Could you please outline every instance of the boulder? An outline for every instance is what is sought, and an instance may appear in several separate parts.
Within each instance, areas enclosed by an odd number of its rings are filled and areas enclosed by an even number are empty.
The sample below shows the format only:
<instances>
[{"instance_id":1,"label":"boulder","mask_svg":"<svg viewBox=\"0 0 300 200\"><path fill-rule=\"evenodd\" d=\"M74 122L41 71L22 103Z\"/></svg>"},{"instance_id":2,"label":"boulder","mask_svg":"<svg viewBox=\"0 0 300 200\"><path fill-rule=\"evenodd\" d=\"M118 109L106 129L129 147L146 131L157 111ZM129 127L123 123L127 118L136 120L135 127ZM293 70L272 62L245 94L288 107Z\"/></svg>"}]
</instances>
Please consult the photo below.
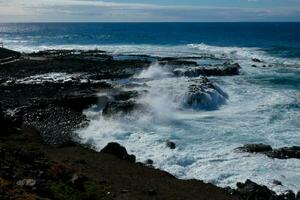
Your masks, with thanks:
<instances>
[{"instance_id":1,"label":"boulder","mask_svg":"<svg viewBox=\"0 0 300 200\"><path fill-rule=\"evenodd\" d=\"M200 79L191 80L190 83L188 90L185 97L184 106L186 108L191 108L195 110L214 110L218 109L221 105L225 103L228 97L228 95L220 88L216 85L206 78L198 78Z\"/></svg>"},{"instance_id":2,"label":"boulder","mask_svg":"<svg viewBox=\"0 0 300 200\"><path fill-rule=\"evenodd\" d=\"M113 143L110 143L106 146L100 151L102 153L111 154L121 159L123 159L133 163L135 163L136 158L135 157L134 155L129 155L127 152L126 148L117 143L111 142Z\"/></svg>"},{"instance_id":3,"label":"boulder","mask_svg":"<svg viewBox=\"0 0 300 200\"><path fill-rule=\"evenodd\" d=\"M167 140L166 143L166 147L170 148L171 149L175 149L176 148L176 144L174 142Z\"/></svg>"},{"instance_id":4,"label":"boulder","mask_svg":"<svg viewBox=\"0 0 300 200\"><path fill-rule=\"evenodd\" d=\"M237 188L235 192L233 193L241 197L241 199L254 200L295 200L295 195L292 191L288 191L282 194L278 195L273 191L272 191L265 186L259 185L255 183L250 180L246 180L246 182L244 183L237 183Z\"/></svg>"},{"instance_id":5,"label":"boulder","mask_svg":"<svg viewBox=\"0 0 300 200\"><path fill-rule=\"evenodd\" d=\"M255 58L253 58L252 61L255 62L259 63L264 62L262 60Z\"/></svg>"}]
</instances>

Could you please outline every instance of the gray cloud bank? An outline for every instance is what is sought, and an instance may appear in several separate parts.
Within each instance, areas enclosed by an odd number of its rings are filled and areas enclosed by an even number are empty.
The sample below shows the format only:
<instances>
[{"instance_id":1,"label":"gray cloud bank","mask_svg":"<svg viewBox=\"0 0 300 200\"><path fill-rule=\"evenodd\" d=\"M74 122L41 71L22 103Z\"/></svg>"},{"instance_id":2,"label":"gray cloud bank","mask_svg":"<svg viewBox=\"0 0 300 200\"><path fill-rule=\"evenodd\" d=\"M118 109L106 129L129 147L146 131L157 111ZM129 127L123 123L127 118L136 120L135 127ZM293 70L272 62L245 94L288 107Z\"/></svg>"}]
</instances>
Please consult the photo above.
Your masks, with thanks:
<instances>
[{"instance_id":1,"label":"gray cloud bank","mask_svg":"<svg viewBox=\"0 0 300 200\"><path fill-rule=\"evenodd\" d=\"M300 21L300 8L289 6L277 8L259 8L221 7L213 6L163 5L155 4L133 3L120 3L104 1L90 0L9 0L0 0L0 21L4 22L88 22L169 22L202 21L206 22L213 21L269 21Z\"/></svg>"}]
</instances>

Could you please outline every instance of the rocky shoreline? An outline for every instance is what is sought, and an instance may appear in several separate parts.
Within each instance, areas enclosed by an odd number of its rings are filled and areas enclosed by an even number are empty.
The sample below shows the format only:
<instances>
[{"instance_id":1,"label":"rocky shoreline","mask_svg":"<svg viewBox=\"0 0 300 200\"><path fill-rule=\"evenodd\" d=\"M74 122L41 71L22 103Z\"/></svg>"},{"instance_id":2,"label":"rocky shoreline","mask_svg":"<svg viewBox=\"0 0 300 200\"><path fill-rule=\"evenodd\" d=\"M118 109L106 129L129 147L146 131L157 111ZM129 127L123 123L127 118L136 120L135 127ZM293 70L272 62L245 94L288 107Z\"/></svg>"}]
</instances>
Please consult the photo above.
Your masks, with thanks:
<instances>
[{"instance_id":1,"label":"rocky shoreline","mask_svg":"<svg viewBox=\"0 0 300 200\"><path fill-rule=\"evenodd\" d=\"M1 128L0 145L1 168L0 172L0 199L127 199L254 199L299 199L299 196L290 191L281 195L277 195L266 187L255 184L249 180L244 183L237 183L237 189L228 188L224 189L195 180L186 181L180 180L165 172L153 168L149 159L146 163L135 163L135 155L128 155L125 148L116 143L110 143L100 152L96 152L86 144L79 144L80 140L73 131L88 124L88 120L82 111L96 104L96 109L102 109L105 117L121 117L138 110L147 111L147 105L142 105L134 101L138 96L148 91L136 91L132 85L120 85L116 81L131 78L137 73L149 67L154 61L172 70L175 76L197 77L201 75L206 76L192 81L189 86L189 94L184 106L196 109L202 109L201 105L205 104L205 97L212 92L218 95L221 101L226 101L227 96L206 77L213 76L231 76L239 74L240 65L231 61L225 60L213 66L200 66L190 58L163 58L140 55L112 55L100 50L85 51L77 50L50 50L26 54L0 49L0 85L1 96L0 121ZM276 150L266 146L254 146L249 145L238 149L243 152L262 153L273 158L299 158L299 147L295 147ZM176 148L176 144L171 141L167 141L166 146L172 149ZM106 92L107 96L97 96L98 92ZM182 64L189 68L181 69Z\"/></svg>"}]
</instances>

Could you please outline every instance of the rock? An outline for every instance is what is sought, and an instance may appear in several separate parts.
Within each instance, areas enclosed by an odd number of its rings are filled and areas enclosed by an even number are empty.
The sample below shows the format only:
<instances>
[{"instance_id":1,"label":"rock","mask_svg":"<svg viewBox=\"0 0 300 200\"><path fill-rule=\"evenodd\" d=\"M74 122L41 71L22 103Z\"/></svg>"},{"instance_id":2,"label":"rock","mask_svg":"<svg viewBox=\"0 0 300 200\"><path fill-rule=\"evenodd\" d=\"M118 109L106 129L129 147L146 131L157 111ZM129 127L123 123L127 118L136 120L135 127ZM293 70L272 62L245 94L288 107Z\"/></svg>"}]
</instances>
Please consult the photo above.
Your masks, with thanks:
<instances>
[{"instance_id":1,"label":"rock","mask_svg":"<svg viewBox=\"0 0 300 200\"><path fill-rule=\"evenodd\" d=\"M150 159L148 159L145 161L145 165L149 165L149 166L153 165L154 161Z\"/></svg>"},{"instance_id":2,"label":"rock","mask_svg":"<svg viewBox=\"0 0 300 200\"><path fill-rule=\"evenodd\" d=\"M244 151L244 152L257 153L272 151L272 147L270 145L260 144L247 144L242 147L237 148L237 150Z\"/></svg>"},{"instance_id":3,"label":"rock","mask_svg":"<svg viewBox=\"0 0 300 200\"><path fill-rule=\"evenodd\" d=\"M113 96L116 101L125 101L129 100L138 96L138 92L136 91L122 91L118 93L119 94L113 95Z\"/></svg>"},{"instance_id":4,"label":"rock","mask_svg":"<svg viewBox=\"0 0 300 200\"><path fill-rule=\"evenodd\" d=\"M149 197L150 196L154 196L158 194L157 193L154 189L150 189L148 192Z\"/></svg>"},{"instance_id":5,"label":"rock","mask_svg":"<svg viewBox=\"0 0 300 200\"><path fill-rule=\"evenodd\" d=\"M275 199L276 195L276 193L270 190L265 186L262 186L255 183L250 180L246 180L246 182L244 183L237 183L237 187L236 191L243 199L252 200L270 200Z\"/></svg>"},{"instance_id":6,"label":"rock","mask_svg":"<svg viewBox=\"0 0 300 200\"><path fill-rule=\"evenodd\" d=\"M261 153L271 158L284 159L291 159L289 158L299 159L300 157L300 146L286 147L281 148L277 149L271 149L273 148L269 145L261 144L247 144L242 147L237 148L237 150L245 152L254 153Z\"/></svg>"},{"instance_id":7,"label":"rock","mask_svg":"<svg viewBox=\"0 0 300 200\"><path fill-rule=\"evenodd\" d=\"M259 63L264 62L262 60L255 58L253 58L252 61L255 62Z\"/></svg>"},{"instance_id":8,"label":"rock","mask_svg":"<svg viewBox=\"0 0 300 200\"><path fill-rule=\"evenodd\" d=\"M36 181L33 179L25 179L17 181L16 185L20 186L21 187L25 187L23 186L28 187L34 187L36 185Z\"/></svg>"},{"instance_id":9,"label":"rock","mask_svg":"<svg viewBox=\"0 0 300 200\"><path fill-rule=\"evenodd\" d=\"M99 152L103 153L110 154L114 155L119 158L122 159L126 160L130 162L135 163L136 158L135 157L134 155L129 155L127 152L126 148L117 143L112 143L114 142L110 143Z\"/></svg>"},{"instance_id":10,"label":"rock","mask_svg":"<svg viewBox=\"0 0 300 200\"><path fill-rule=\"evenodd\" d=\"M73 174L72 179L71 177L71 182L76 188L80 190L84 190L84 182L88 181L88 178L84 176L80 176L76 174Z\"/></svg>"},{"instance_id":11,"label":"rock","mask_svg":"<svg viewBox=\"0 0 300 200\"><path fill-rule=\"evenodd\" d=\"M285 193L278 195L278 199L281 200L281 199L284 200L296 200L296 196L294 192L290 190L286 191Z\"/></svg>"},{"instance_id":12,"label":"rock","mask_svg":"<svg viewBox=\"0 0 300 200\"><path fill-rule=\"evenodd\" d=\"M198 66L197 62L193 61L184 60L176 59L171 59L167 60L166 58L164 59L159 61L159 64L162 65L177 66Z\"/></svg>"},{"instance_id":13,"label":"rock","mask_svg":"<svg viewBox=\"0 0 300 200\"><path fill-rule=\"evenodd\" d=\"M277 180L273 180L273 184L275 185L279 185L282 186L282 182L281 182Z\"/></svg>"},{"instance_id":14,"label":"rock","mask_svg":"<svg viewBox=\"0 0 300 200\"><path fill-rule=\"evenodd\" d=\"M227 101L228 95L220 88L216 85L215 85L206 78L198 78L200 79L191 80L190 83L187 94L185 96L184 107L187 108L191 108L195 110L213 110L217 109Z\"/></svg>"},{"instance_id":15,"label":"rock","mask_svg":"<svg viewBox=\"0 0 300 200\"><path fill-rule=\"evenodd\" d=\"M116 101L108 102L104 108L102 114L109 117L117 114L124 115L129 114L136 110L142 110L142 109L144 106L135 102L135 101L130 100L128 101Z\"/></svg>"},{"instance_id":16,"label":"rock","mask_svg":"<svg viewBox=\"0 0 300 200\"><path fill-rule=\"evenodd\" d=\"M170 141L166 141L166 147L170 148L171 149L175 149L176 148L176 144L174 142Z\"/></svg>"},{"instance_id":17,"label":"rock","mask_svg":"<svg viewBox=\"0 0 300 200\"><path fill-rule=\"evenodd\" d=\"M175 76L179 76L196 77L201 76L199 75L206 76L229 76L238 75L239 73L240 65L237 63L233 64L226 64L225 66L219 67L211 67L207 68L203 67L192 67L185 69L175 69L173 72Z\"/></svg>"},{"instance_id":18,"label":"rock","mask_svg":"<svg viewBox=\"0 0 300 200\"><path fill-rule=\"evenodd\" d=\"M272 151L265 154L268 156L274 158L283 159L294 158L299 159L300 157L300 146L294 146L292 147L287 147L276 149L275 149Z\"/></svg>"}]
</instances>

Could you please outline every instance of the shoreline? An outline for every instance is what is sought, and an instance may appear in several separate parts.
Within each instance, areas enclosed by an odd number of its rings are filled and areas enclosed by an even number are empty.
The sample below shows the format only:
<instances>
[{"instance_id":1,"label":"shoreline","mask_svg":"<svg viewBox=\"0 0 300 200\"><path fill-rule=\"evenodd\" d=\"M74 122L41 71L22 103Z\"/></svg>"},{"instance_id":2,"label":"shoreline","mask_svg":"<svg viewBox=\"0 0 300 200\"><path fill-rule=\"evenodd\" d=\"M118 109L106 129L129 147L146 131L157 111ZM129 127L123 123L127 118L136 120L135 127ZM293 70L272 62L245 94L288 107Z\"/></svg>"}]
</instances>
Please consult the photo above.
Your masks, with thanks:
<instances>
[{"instance_id":1,"label":"shoreline","mask_svg":"<svg viewBox=\"0 0 300 200\"><path fill-rule=\"evenodd\" d=\"M147 167L141 166L106 155L89 150L73 142L74 138L72 131L88 121L81 112L95 103L106 108L106 114L111 115L122 112L130 113L132 109L139 109L138 105L127 100L139 95L132 91L128 93L123 93L106 79L118 79L131 77L138 71L148 67L152 63L147 60L138 60L132 59L116 61L111 56L100 50L90 51L79 51L79 55L73 51L61 50L54 50L28 54L24 54L22 59L0 65L1 75L0 86L5 92L1 98L3 112L12 111L12 127L7 128L13 132L1 136L1 145L6 153L7 144L11 142L14 150L22 148L36 148L51 161L57 162L88 174L88 179L93 179L93 172L97 167L92 161L99 159L98 163L104 163L106 172L97 171L96 176L112 176L107 185L113 187L112 198L147 199L154 195L156 199L193 199L197 195L204 199L232 199L245 198L249 195L266 195L275 197L279 199L285 197L274 194L269 190L249 182L245 185L239 183L240 187L244 188L250 185L255 188L259 188L259 192L255 191L249 192L242 195L240 191L229 189L225 190L209 184L194 180L185 181L176 179L171 175L165 172ZM233 63L223 68L215 68L211 69L199 68L195 71L177 72L178 76L191 75L196 76L200 74L207 76L230 76L238 74L240 66ZM79 77L70 77L67 82L56 77L34 77L39 74L48 74L53 72L60 73L80 73ZM180 60L172 58L160 58L159 62L178 66L185 65L195 66L195 63L189 60ZM112 92L115 100L120 99L128 104L120 104L121 101L115 101L115 104L108 104L110 99L104 98L100 100L95 94L103 90ZM76 155L85 154L88 161L73 165L76 160ZM115 172L110 167L115 167L122 179L121 183L117 183L118 177L111 175ZM145 189L152 175L156 177L150 185L159 189ZM122 184L132 186L129 190L125 188L118 191ZM166 187L165 183L175 184L173 190ZM37 135L42 135L43 141L50 144L43 144ZM97 74L82 75L82 73L91 73L97 70ZM131 174L135 178L136 183L131 183ZM144 186L143 190L136 191L141 184ZM4 78L14 76L14 80L8 80ZM38 134L30 126L40 130ZM33 80L26 80L26 77L33 77ZM32 142L29 137L37 139ZM24 173L26 174L26 169L20 169ZM291 192L288 197L293 200ZM200 82L206 87L206 82ZM112 192L106 189L104 193ZM64 122L59 126L57 122ZM232 196L229 192L237 194ZM72 162L66 163L66 159ZM91 169L85 171L91 165ZM127 169L117 168L121 166ZM29 186L29 191L33 191Z\"/></svg>"}]
</instances>

